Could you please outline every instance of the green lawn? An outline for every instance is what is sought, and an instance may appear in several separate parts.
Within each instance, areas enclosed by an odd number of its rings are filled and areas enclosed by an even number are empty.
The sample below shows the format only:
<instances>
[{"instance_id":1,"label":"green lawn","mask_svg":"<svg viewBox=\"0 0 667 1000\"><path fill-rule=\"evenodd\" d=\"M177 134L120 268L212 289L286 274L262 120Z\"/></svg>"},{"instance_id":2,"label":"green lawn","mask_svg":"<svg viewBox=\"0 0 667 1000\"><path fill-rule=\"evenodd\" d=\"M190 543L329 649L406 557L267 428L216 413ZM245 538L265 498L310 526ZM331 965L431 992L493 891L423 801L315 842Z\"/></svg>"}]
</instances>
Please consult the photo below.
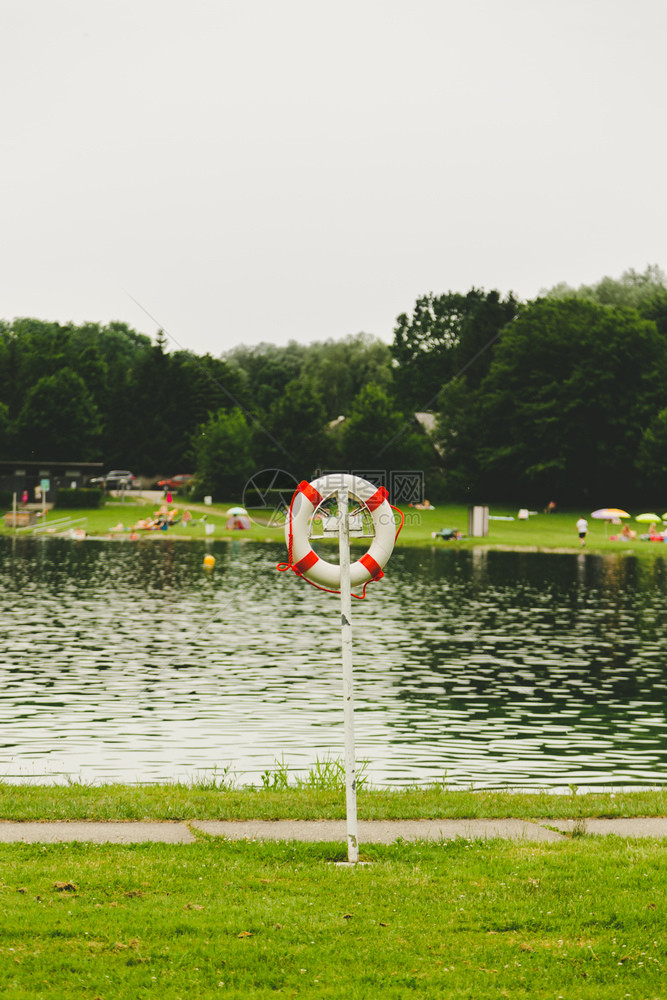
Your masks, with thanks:
<instances>
[{"instance_id":1,"label":"green lawn","mask_svg":"<svg viewBox=\"0 0 667 1000\"><path fill-rule=\"evenodd\" d=\"M333 862L344 857L343 845L246 842L234 843L202 836L197 844L124 846L79 844L0 846L0 994L4 1000L110 1000L272 997L375 998L536 998L540 1000L658 1000L667 994L664 902L667 878L663 844L655 841L591 838L544 844L465 840L363 847L364 867L337 867Z\"/></svg>"},{"instance_id":2,"label":"green lawn","mask_svg":"<svg viewBox=\"0 0 667 1000\"><path fill-rule=\"evenodd\" d=\"M501 548L523 548L536 550L579 551L579 541L575 526L577 518L583 513L589 519L589 532L585 551L597 553L633 554L654 558L667 556L666 544L641 541L639 535L645 533L647 526L630 520L629 524L637 533L637 539L631 542L611 541L609 537L619 530L617 526L591 519L587 510L575 510L547 515L540 513L526 520L517 520L518 510L507 506L490 506L491 517L514 517L514 521L490 520L487 538L463 538L457 541L444 541L432 538L432 533L445 528L458 528L465 536L468 526L468 507L461 505L439 505L434 510L422 511L411 508L403 508L405 523L397 542L398 546L429 546L451 548L467 548L480 545ZM270 514L254 517L249 531L226 530L226 510L236 502L232 500L211 505L189 504L194 517L186 528L182 522L167 531L137 531L137 541L158 541L165 538L205 539L205 523L214 525L214 538L243 538L256 541L283 541L283 527L270 523ZM126 541L130 539L130 527L154 512L161 503L128 500L124 503L112 502L97 510L75 510L57 509L47 513L47 526L60 518L87 519L86 530L89 536L111 537ZM176 495L172 505L182 510L188 507L184 499ZM5 527L3 520L0 524L0 535L14 535L13 529ZM354 545L367 547L367 540L352 541ZM121 524L122 530L113 530Z\"/></svg>"},{"instance_id":3,"label":"green lawn","mask_svg":"<svg viewBox=\"0 0 667 1000\"><path fill-rule=\"evenodd\" d=\"M345 817L345 796L342 782L336 787L302 787L263 788L218 786L212 781L205 784L168 783L153 785L92 785L73 782L66 785L0 784L0 819L18 821L42 820L89 820L112 821L134 820L251 819L332 819ZM359 819L494 818L548 819L553 818L659 816L667 815L667 787L658 787L650 790L585 793L573 789L573 793L497 791L459 791L440 786L406 789L361 789L358 793Z\"/></svg>"},{"instance_id":4,"label":"green lawn","mask_svg":"<svg viewBox=\"0 0 667 1000\"><path fill-rule=\"evenodd\" d=\"M584 552L649 555L653 557L667 555L667 547L662 543L642 541L639 536L647 532L647 525L630 520L628 525L637 532L637 538L630 542L609 539L618 532L621 527L592 519L586 510L572 510L548 515L540 513L525 520L517 519L518 509L507 506L490 506L490 515L501 517L514 517L512 521L490 520L487 538L465 538L455 542L433 539L431 534L445 528L457 528L466 534L468 527L468 509L462 506L446 505L431 511L418 511L413 508L404 509L406 522L399 538L399 545L433 545L439 547L467 547L483 545L494 547L525 548L539 550L581 551L575 522L582 514L588 518L589 531Z\"/></svg>"},{"instance_id":5,"label":"green lawn","mask_svg":"<svg viewBox=\"0 0 667 1000\"><path fill-rule=\"evenodd\" d=\"M59 521L70 518L76 528L82 520L87 536L111 538L120 541L129 541L133 528L140 521L150 517L161 508L164 502L145 500L139 497L124 501L108 501L97 509L78 509L56 508L48 512L45 521L46 531L39 530L38 534L56 534L68 531L68 525L58 525ZM170 538L203 540L206 536L206 525L212 525L214 529L213 538L249 537L255 540L282 540L282 527L273 528L259 523L253 523L249 531L227 531L226 526L228 519L226 512L233 502L212 504L190 503L176 495L168 509L177 508L180 515L185 510L192 512L192 520L185 524L181 521L165 531L136 529L136 540L154 542ZM12 527L6 527L3 519L0 523L0 535L14 536L15 532ZM18 537L33 534L31 530L18 530Z\"/></svg>"}]
</instances>

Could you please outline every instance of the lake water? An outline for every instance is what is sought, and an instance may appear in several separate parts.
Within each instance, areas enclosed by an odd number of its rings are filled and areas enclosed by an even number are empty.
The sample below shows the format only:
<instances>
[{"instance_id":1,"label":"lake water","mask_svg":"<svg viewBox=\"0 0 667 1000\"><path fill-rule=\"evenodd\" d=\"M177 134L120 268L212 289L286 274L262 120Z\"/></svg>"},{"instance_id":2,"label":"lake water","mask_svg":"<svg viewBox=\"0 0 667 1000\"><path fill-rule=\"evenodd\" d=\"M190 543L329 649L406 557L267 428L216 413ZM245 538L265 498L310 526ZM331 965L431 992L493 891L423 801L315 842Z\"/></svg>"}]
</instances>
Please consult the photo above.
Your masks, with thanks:
<instances>
[{"instance_id":1,"label":"lake water","mask_svg":"<svg viewBox=\"0 0 667 1000\"><path fill-rule=\"evenodd\" d=\"M343 757L339 601L274 568L285 556L282 545L234 542L189 543L163 539L136 543L0 538L0 777L10 780L158 781L203 778L230 765L238 783L261 783L261 774L281 760L300 775L321 759ZM667 783L667 575L663 561L641 562L629 557L454 550L444 543L437 549L395 551L384 580L369 587L367 599L353 604L357 758L368 760L367 776L376 784L402 785L446 780L449 785L493 787L642 786ZM214 572L202 568L205 553L216 555Z\"/></svg>"}]
</instances>

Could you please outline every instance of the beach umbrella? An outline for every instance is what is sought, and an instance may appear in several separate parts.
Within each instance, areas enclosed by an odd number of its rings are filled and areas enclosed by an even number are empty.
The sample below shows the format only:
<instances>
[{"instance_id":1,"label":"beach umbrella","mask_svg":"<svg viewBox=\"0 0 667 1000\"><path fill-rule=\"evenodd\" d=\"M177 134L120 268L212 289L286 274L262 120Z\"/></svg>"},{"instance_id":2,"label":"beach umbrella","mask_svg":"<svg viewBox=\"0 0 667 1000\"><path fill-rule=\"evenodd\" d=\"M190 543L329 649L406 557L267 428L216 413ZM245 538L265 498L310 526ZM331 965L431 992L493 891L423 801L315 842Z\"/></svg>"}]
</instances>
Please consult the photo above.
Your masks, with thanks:
<instances>
[{"instance_id":1,"label":"beach umbrella","mask_svg":"<svg viewBox=\"0 0 667 1000\"><path fill-rule=\"evenodd\" d=\"M247 516L248 514L247 510L240 506L234 506L226 511L226 514L229 516L239 515L240 516Z\"/></svg>"},{"instance_id":2,"label":"beach umbrella","mask_svg":"<svg viewBox=\"0 0 667 1000\"><path fill-rule=\"evenodd\" d=\"M619 522L621 518L629 518L630 514L618 508L603 508L592 512L591 517L595 519L605 520L605 538L607 531L607 522L614 521Z\"/></svg>"},{"instance_id":3,"label":"beach umbrella","mask_svg":"<svg viewBox=\"0 0 667 1000\"><path fill-rule=\"evenodd\" d=\"M662 519L659 516L653 513L643 513L635 517L636 522L643 522L647 523L656 522Z\"/></svg>"}]
</instances>

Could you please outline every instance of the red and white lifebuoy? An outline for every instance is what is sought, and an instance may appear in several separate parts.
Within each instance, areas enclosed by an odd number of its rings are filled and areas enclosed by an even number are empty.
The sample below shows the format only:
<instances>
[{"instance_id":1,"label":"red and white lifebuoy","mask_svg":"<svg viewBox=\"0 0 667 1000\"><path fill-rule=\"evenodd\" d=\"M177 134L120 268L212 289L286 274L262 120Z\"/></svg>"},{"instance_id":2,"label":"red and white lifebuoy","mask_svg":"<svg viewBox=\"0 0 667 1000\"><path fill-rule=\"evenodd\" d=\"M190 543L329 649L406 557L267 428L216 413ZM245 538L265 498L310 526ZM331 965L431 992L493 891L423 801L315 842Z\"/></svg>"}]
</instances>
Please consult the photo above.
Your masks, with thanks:
<instances>
[{"instance_id":1,"label":"red and white lifebuoy","mask_svg":"<svg viewBox=\"0 0 667 1000\"><path fill-rule=\"evenodd\" d=\"M300 483L293 497L285 527L285 535L290 557L289 564L285 566L315 584L327 589L340 590L340 567L321 558L313 550L309 540L309 524L313 513L322 502L343 486L347 487L350 496L363 503L371 514L374 528L374 537L369 549L362 557L350 565L350 583L353 588L383 577L383 569L392 552L396 536L396 525L392 508L387 499L387 492L383 487L379 488L360 477L344 474L332 474L318 478L311 483L304 482Z\"/></svg>"}]
</instances>

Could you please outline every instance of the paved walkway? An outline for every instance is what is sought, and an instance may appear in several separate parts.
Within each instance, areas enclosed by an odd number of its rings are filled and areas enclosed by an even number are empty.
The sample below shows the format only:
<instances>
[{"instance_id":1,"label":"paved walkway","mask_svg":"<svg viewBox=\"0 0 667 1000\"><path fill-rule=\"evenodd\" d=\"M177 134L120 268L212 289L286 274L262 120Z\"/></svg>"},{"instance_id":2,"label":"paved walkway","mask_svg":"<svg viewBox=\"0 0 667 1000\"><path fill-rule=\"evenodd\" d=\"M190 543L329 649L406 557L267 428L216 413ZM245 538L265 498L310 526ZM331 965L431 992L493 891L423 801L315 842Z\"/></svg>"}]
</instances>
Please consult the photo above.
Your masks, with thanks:
<instances>
[{"instance_id":1,"label":"paved walkway","mask_svg":"<svg viewBox=\"0 0 667 1000\"><path fill-rule=\"evenodd\" d=\"M293 840L315 842L346 842L346 825L344 820L330 821L281 820L277 821L213 821L197 820L189 823L177 822L14 822L0 821L0 843L52 843L78 841L100 843L137 843L142 842L195 843L195 831L232 840ZM399 838L407 841L498 838L519 841L560 841L576 830L591 835L613 834L625 837L644 837L667 838L667 817L646 818L524 821L513 819L410 820L358 821L359 843L393 843Z\"/></svg>"}]
</instances>

